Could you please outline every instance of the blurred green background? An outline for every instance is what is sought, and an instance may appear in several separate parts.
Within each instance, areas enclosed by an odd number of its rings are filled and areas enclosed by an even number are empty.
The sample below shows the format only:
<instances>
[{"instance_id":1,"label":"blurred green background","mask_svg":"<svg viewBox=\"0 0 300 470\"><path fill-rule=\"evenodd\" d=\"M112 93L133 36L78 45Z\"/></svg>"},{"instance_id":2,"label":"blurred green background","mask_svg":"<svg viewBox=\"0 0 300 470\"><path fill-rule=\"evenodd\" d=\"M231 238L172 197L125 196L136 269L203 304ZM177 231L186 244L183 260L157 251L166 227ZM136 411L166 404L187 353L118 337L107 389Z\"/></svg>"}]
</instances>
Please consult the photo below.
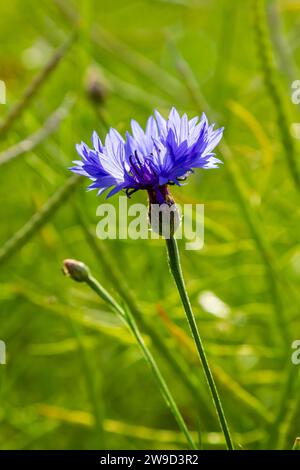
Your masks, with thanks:
<instances>
[{"instance_id":1,"label":"blurred green background","mask_svg":"<svg viewBox=\"0 0 300 470\"><path fill-rule=\"evenodd\" d=\"M145 321L157 334L167 350L158 349L148 330L144 334L188 425L204 449L226 448L196 355L177 292L168 271L163 240L93 240L85 231L95 235L97 206L105 200L92 192L86 193L87 180L79 184L65 183L70 176L67 168L76 156L74 145L82 140L89 142L94 128L103 138L109 125L124 133L133 117L143 125L155 107L165 115L173 104L191 117L206 110L209 120L225 126L224 144L218 148L218 155L225 163L219 170L196 171L185 188L175 188L173 194L178 202L205 203L205 245L202 251L186 251L180 243L187 286L236 446L245 449L291 449L300 429L299 366L291 364L292 342L300 338L299 143L290 133L291 123L300 121L299 108L291 102L291 82L300 78L298 66L300 56L299 21L300 1L218 0L62 1L9 0L0 6L0 80L5 81L7 104L0 104L0 221L0 339L6 343L7 365L0 365L0 448L5 449L175 449L186 448L185 440L164 403L140 350L126 328L88 288L63 277L60 269L64 258L77 258L87 263L100 281L118 299L129 291ZM145 194L137 193L128 203L145 202Z\"/></svg>"}]
</instances>

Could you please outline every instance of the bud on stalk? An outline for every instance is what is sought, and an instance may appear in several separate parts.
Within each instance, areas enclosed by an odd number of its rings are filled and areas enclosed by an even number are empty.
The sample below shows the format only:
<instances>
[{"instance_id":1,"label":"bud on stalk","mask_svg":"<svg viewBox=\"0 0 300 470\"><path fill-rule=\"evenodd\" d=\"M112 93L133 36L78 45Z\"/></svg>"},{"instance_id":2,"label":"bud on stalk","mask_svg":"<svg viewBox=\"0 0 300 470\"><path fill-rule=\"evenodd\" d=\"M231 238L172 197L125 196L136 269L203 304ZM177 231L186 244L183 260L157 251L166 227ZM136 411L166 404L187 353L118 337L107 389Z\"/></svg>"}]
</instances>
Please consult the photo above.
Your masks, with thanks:
<instances>
[{"instance_id":1,"label":"bud on stalk","mask_svg":"<svg viewBox=\"0 0 300 470\"><path fill-rule=\"evenodd\" d=\"M181 216L173 198L168 189L167 185L163 185L157 190L152 189L148 190L149 204L148 211L149 223L153 231L167 239L173 237L181 222Z\"/></svg>"},{"instance_id":2,"label":"bud on stalk","mask_svg":"<svg viewBox=\"0 0 300 470\"><path fill-rule=\"evenodd\" d=\"M63 263L63 273L67 276L71 277L74 280L78 282L86 282L89 280L90 276L90 272L88 267L83 263L79 261L72 259L66 259Z\"/></svg>"}]
</instances>

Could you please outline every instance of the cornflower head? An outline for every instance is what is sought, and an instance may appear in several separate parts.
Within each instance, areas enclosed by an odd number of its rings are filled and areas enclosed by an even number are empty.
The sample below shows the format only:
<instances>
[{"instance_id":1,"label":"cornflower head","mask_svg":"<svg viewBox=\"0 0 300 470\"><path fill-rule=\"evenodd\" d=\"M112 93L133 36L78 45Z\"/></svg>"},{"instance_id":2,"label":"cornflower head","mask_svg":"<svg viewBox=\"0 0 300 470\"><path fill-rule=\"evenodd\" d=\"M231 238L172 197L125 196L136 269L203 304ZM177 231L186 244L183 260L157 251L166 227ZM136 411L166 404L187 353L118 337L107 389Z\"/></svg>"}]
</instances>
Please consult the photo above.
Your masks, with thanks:
<instances>
[{"instance_id":1,"label":"cornflower head","mask_svg":"<svg viewBox=\"0 0 300 470\"><path fill-rule=\"evenodd\" d=\"M123 189L128 197L139 190L147 190L150 204L165 204L172 206L174 201L168 189L171 184L181 186L189 174L197 168L207 169L216 168L221 161L215 158L214 149L222 138L223 128L214 130L214 124L209 125L206 115L189 120L186 114L181 117L174 107L170 111L168 118L164 119L157 110L148 120L145 131L135 120L131 120L131 133L127 132L124 139L117 130L111 128L103 144L95 131L92 137L93 148L88 147L84 142L76 146L77 152L81 156L81 160L73 162L72 171L88 177L92 182L88 188L89 190L98 189L98 195L109 189L107 199Z\"/></svg>"}]
</instances>

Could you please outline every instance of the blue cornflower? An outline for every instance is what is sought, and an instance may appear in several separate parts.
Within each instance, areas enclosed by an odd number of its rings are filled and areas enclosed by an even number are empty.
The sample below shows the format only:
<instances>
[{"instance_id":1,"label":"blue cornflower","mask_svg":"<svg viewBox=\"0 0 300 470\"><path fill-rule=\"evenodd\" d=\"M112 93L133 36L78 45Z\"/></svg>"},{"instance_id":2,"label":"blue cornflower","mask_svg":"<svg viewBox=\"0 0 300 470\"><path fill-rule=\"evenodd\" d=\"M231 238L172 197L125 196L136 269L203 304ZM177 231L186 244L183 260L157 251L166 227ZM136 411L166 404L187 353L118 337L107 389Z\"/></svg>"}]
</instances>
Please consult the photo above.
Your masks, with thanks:
<instances>
[{"instance_id":1,"label":"blue cornflower","mask_svg":"<svg viewBox=\"0 0 300 470\"><path fill-rule=\"evenodd\" d=\"M95 131L92 138L93 150L83 142L75 147L83 160L73 162L76 166L71 168L72 171L88 177L93 182L87 189L98 189L98 194L112 187L107 198L124 189L129 196L138 190L147 190L152 202L162 203L167 201L168 185L180 185L195 168L201 168L205 169L216 168L221 161L215 158L214 149L222 138L223 128L214 130L214 125L209 125L204 112L200 120L197 116L189 121L185 113L181 118L174 106L166 121L159 112L155 110L155 118L152 116L148 119L145 132L136 121L132 120L131 125L132 133L127 132L125 140L115 129L110 129L103 145L98 135Z\"/></svg>"}]
</instances>

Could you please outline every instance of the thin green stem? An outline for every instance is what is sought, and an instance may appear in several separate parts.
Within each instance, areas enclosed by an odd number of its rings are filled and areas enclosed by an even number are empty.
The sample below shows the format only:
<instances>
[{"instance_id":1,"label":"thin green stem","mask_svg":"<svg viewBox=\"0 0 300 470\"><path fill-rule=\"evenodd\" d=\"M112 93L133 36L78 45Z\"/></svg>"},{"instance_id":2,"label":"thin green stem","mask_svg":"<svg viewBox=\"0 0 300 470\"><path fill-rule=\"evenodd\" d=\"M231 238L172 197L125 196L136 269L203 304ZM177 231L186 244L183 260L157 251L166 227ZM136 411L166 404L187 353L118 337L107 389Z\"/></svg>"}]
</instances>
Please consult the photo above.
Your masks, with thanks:
<instances>
[{"instance_id":1,"label":"thin green stem","mask_svg":"<svg viewBox=\"0 0 300 470\"><path fill-rule=\"evenodd\" d=\"M174 417L180 429L186 437L188 444L191 449L196 449L196 446L192 437L178 408L174 399L150 351L146 345L130 311L124 308L119 304L116 301L106 290L90 273L85 281L96 293L100 297L121 317L136 339L140 347L145 358L148 363L159 386L161 393Z\"/></svg>"},{"instance_id":2,"label":"thin green stem","mask_svg":"<svg viewBox=\"0 0 300 470\"><path fill-rule=\"evenodd\" d=\"M178 409L173 397L169 390L167 385L152 355L147 347L131 313L130 310L126 309L126 316L127 322L143 353L153 373L160 385L161 391L164 398L169 408L173 413L179 427L185 435L190 447L193 449L197 448L195 444L191 435L188 430L181 414Z\"/></svg>"},{"instance_id":3,"label":"thin green stem","mask_svg":"<svg viewBox=\"0 0 300 470\"><path fill-rule=\"evenodd\" d=\"M228 426L220 399L213 376L208 363L196 321L189 299L186 289L182 271L177 243L175 238L172 237L166 240L168 255L169 265L182 301L187 318L196 346L204 371L212 396L213 401L215 406L222 430L226 441L227 447L230 451L234 449Z\"/></svg>"}]
</instances>

